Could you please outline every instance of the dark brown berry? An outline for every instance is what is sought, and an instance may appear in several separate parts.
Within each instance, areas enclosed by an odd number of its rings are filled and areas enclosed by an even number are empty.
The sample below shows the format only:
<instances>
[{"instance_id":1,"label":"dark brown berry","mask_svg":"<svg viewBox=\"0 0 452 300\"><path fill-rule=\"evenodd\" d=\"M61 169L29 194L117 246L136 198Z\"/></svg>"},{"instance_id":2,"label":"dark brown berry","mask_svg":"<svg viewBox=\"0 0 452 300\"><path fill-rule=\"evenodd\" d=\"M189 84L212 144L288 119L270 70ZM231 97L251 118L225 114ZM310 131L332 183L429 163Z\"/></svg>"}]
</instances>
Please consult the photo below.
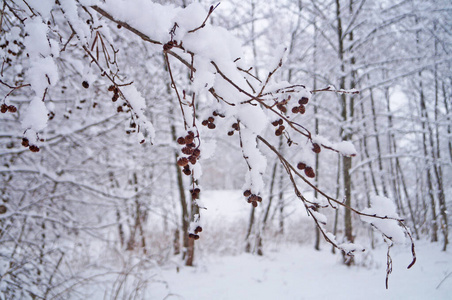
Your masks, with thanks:
<instances>
[{"instance_id":1,"label":"dark brown berry","mask_svg":"<svg viewBox=\"0 0 452 300\"><path fill-rule=\"evenodd\" d=\"M1 113L6 113L8 109L8 106L6 104L2 104L1 107Z\"/></svg>"},{"instance_id":2,"label":"dark brown berry","mask_svg":"<svg viewBox=\"0 0 452 300\"><path fill-rule=\"evenodd\" d=\"M112 91L116 88L115 87L114 85L111 85L108 87L108 91Z\"/></svg>"},{"instance_id":3,"label":"dark brown berry","mask_svg":"<svg viewBox=\"0 0 452 300\"><path fill-rule=\"evenodd\" d=\"M194 148L196 147L195 143L189 143L188 142L187 147Z\"/></svg>"},{"instance_id":4,"label":"dark brown berry","mask_svg":"<svg viewBox=\"0 0 452 300\"><path fill-rule=\"evenodd\" d=\"M198 149L194 149L192 155L196 157L199 157L201 153L201 150L197 148Z\"/></svg>"},{"instance_id":5,"label":"dark brown berry","mask_svg":"<svg viewBox=\"0 0 452 300\"><path fill-rule=\"evenodd\" d=\"M123 112L123 108L124 107L121 106L117 107L117 112L120 113L118 112Z\"/></svg>"},{"instance_id":6,"label":"dark brown berry","mask_svg":"<svg viewBox=\"0 0 452 300\"><path fill-rule=\"evenodd\" d=\"M178 159L177 164L182 167L184 167L188 165L189 161L186 157L182 157Z\"/></svg>"},{"instance_id":7,"label":"dark brown berry","mask_svg":"<svg viewBox=\"0 0 452 300\"><path fill-rule=\"evenodd\" d=\"M276 127L277 126L279 125L279 120L275 120L277 121L273 121L272 124L272 125Z\"/></svg>"},{"instance_id":8,"label":"dark brown berry","mask_svg":"<svg viewBox=\"0 0 452 300\"><path fill-rule=\"evenodd\" d=\"M228 136L230 136L234 135L234 131L229 131L228 134Z\"/></svg>"},{"instance_id":9,"label":"dark brown berry","mask_svg":"<svg viewBox=\"0 0 452 300\"><path fill-rule=\"evenodd\" d=\"M233 123L232 126L233 129L238 130L239 130L239 124L237 123Z\"/></svg>"},{"instance_id":10,"label":"dark brown berry","mask_svg":"<svg viewBox=\"0 0 452 300\"><path fill-rule=\"evenodd\" d=\"M306 168L306 164L301 162L297 164L297 168L300 170L302 170Z\"/></svg>"},{"instance_id":11,"label":"dark brown berry","mask_svg":"<svg viewBox=\"0 0 452 300\"><path fill-rule=\"evenodd\" d=\"M112 98L112 101L115 102L118 100L119 96L118 94L114 94Z\"/></svg>"},{"instance_id":12,"label":"dark brown berry","mask_svg":"<svg viewBox=\"0 0 452 300\"><path fill-rule=\"evenodd\" d=\"M313 146L312 150L314 151L312 152L319 153L321 152L321 146L320 148L319 144L315 143L311 146Z\"/></svg>"},{"instance_id":13,"label":"dark brown berry","mask_svg":"<svg viewBox=\"0 0 452 300\"><path fill-rule=\"evenodd\" d=\"M201 124L204 126L207 126L209 124L208 120L203 120Z\"/></svg>"},{"instance_id":14,"label":"dark brown berry","mask_svg":"<svg viewBox=\"0 0 452 300\"><path fill-rule=\"evenodd\" d=\"M209 123L208 126L209 129L215 129L216 127L217 126L213 123Z\"/></svg>"},{"instance_id":15,"label":"dark brown berry","mask_svg":"<svg viewBox=\"0 0 452 300\"><path fill-rule=\"evenodd\" d=\"M188 135L193 137L196 135L192 132L194 131L190 131L189 130Z\"/></svg>"},{"instance_id":16,"label":"dark brown berry","mask_svg":"<svg viewBox=\"0 0 452 300\"><path fill-rule=\"evenodd\" d=\"M278 122L279 125L282 125L283 123L283 119L279 119Z\"/></svg>"},{"instance_id":17,"label":"dark brown berry","mask_svg":"<svg viewBox=\"0 0 452 300\"><path fill-rule=\"evenodd\" d=\"M27 147L29 147L29 140L27 138L23 138L22 141L22 146Z\"/></svg>"},{"instance_id":18,"label":"dark brown berry","mask_svg":"<svg viewBox=\"0 0 452 300\"><path fill-rule=\"evenodd\" d=\"M300 112L298 111L300 111L298 106L296 106L292 108L292 113L296 114Z\"/></svg>"},{"instance_id":19,"label":"dark brown berry","mask_svg":"<svg viewBox=\"0 0 452 300\"><path fill-rule=\"evenodd\" d=\"M198 159L194 156L189 156L188 158L189 162L193 165L196 164L197 160Z\"/></svg>"},{"instance_id":20,"label":"dark brown berry","mask_svg":"<svg viewBox=\"0 0 452 300\"><path fill-rule=\"evenodd\" d=\"M192 174L191 173L190 169L183 169L183 173L188 176Z\"/></svg>"},{"instance_id":21,"label":"dark brown berry","mask_svg":"<svg viewBox=\"0 0 452 300\"><path fill-rule=\"evenodd\" d=\"M193 238L196 240L198 240L200 238L199 235L195 234Z\"/></svg>"},{"instance_id":22,"label":"dark brown berry","mask_svg":"<svg viewBox=\"0 0 452 300\"><path fill-rule=\"evenodd\" d=\"M214 116L213 118L212 116L208 118L208 122L213 123L215 121Z\"/></svg>"},{"instance_id":23,"label":"dark brown berry","mask_svg":"<svg viewBox=\"0 0 452 300\"><path fill-rule=\"evenodd\" d=\"M40 150L40 148L38 146L34 145L30 145L29 148L30 151L33 152L39 152Z\"/></svg>"},{"instance_id":24,"label":"dark brown berry","mask_svg":"<svg viewBox=\"0 0 452 300\"><path fill-rule=\"evenodd\" d=\"M315 176L315 175L314 171L312 167L306 167L305 170L306 177L307 176L311 178L314 178Z\"/></svg>"},{"instance_id":25,"label":"dark brown berry","mask_svg":"<svg viewBox=\"0 0 452 300\"><path fill-rule=\"evenodd\" d=\"M185 139L183 138L185 137L180 137L177 139L177 143L181 145L185 145L186 143Z\"/></svg>"},{"instance_id":26,"label":"dark brown berry","mask_svg":"<svg viewBox=\"0 0 452 300\"><path fill-rule=\"evenodd\" d=\"M245 190L243 193L243 194L245 197L249 197L251 195L251 191L249 190Z\"/></svg>"},{"instance_id":27,"label":"dark brown berry","mask_svg":"<svg viewBox=\"0 0 452 300\"><path fill-rule=\"evenodd\" d=\"M281 131L285 130L285 126L284 125L280 125L278 129Z\"/></svg>"},{"instance_id":28,"label":"dark brown berry","mask_svg":"<svg viewBox=\"0 0 452 300\"><path fill-rule=\"evenodd\" d=\"M258 205L256 201L253 201L252 204L252 205L255 209Z\"/></svg>"},{"instance_id":29,"label":"dark brown berry","mask_svg":"<svg viewBox=\"0 0 452 300\"><path fill-rule=\"evenodd\" d=\"M83 81L82 84L82 86L86 89L90 88L89 87L89 83L87 81Z\"/></svg>"},{"instance_id":30,"label":"dark brown berry","mask_svg":"<svg viewBox=\"0 0 452 300\"><path fill-rule=\"evenodd\" d=\"M7 211L7 207L4 205L0 205L0 214L5 214ZM201 230L202 232L202 229Z\"/></svg>"},{"instance_id":31,"label":"dark brown berry","mask_svg":"<svg viewBox=\"0 0 452 300\"><path fill-rule=\"evenodd\" d=\"M215 110L212 114L214 116L218 116L218 114Z\"/></svg>"},{"instance_id":32,"label":"dark brown berry","mask_svg":"<svg viewBox=\"0 0 452 300\"><path fill-rule=\"evenodd\" d=\"M189 134L188 133L185 137L186 144L191 144L194 140L194 136L193 136Z\"/></svg>"},{"instance_id":33,"label":"dark brown berry","mask_svg":"<svg viewBox=\"0 0 452 300\"><path fill-rule=\"evenodd\" d=\"M195 230L195 232L196 234L200 232L202 232L202 230L203 230L201 226L197 226Z\"/></svg>"},{"instance_id":34,"label":"dark brown berry","mask_svg":"<svg viewBox=\"0 0 452 300\"><path fill-rule=\"evenodd\" d=\"M183 147L181 151L182 151L183 154L190 155L193 153L193 149L189 147Z\"/></svg>"},{"instance_id":35,"label":"dark brown berry","mask_svg":"<svg viewBox=\"0 0 452 300\"><path fill-rule=\"evenodd\" d=\"M303 97L297 102L301 105L306 105L309 101L309 99L307 97Z\"/></svg>"},{"instance_id":36,"label":"dark brown berry","mask_svg":"<svg viewBox=\"0 0 452 300\"><path fill-rule=\"evenodd\" d=\"M275 132L276 137L277 136L281 136L282 135L282 131L279 129L278 128Z\"/></svg>"},{"instance_id":37,"label":"dark brown berry","mask_svg":"<svg viewBox=\"0 0 452 300\"><path fill-rule=\"evenodd\" d=\"M15 106L11 105L8 106L8 111L12 113L14 113L18 110L17 109Z\"/></svg>"},{"instance_id":38,"label":"dark brown berry","mask_svg":"<svg viewBox=\"0 0 452 300\"><path fill-rule=\"evenodd\" d=\"M258 200L258 196L254 194L252 194L249 198L251 202L257 202Z\"/></svg>"},{"instance_id":39,"label":"dark brown berry","mask_svg":"<svg viewBox=\"0 0 452 300\"><path fill-rule=\"evenodd\" d=\"M301 105L299 107L299 112L300 114L304 114L306 111L305 106Z\"/></svg>"},{"instance_id":40,"label":"dark brown berry","mask_svg":"<svg viewBox=\"0 0 452 300\"><path fill-rule=\"evenodd\" d=\"M188 238L193 238L194 240L195 234L191 233L190 232L188 236L190 237Z\"/></svg>"}]
</instances>

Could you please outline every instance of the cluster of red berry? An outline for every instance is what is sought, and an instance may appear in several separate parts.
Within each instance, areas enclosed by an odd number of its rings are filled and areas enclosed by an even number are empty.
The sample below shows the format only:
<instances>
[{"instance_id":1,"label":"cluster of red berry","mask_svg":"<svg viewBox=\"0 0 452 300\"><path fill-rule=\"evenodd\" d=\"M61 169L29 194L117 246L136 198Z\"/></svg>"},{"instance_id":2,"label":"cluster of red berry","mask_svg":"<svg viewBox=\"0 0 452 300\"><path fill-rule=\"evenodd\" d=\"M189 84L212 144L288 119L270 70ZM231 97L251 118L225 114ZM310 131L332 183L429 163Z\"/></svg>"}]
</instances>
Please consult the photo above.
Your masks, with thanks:
<instances>
[{"instance_id":1,"label":"cluster of red berry","mask_svg":"<svg viewBox=\"0 0 452 300\"><path fill-rule=\"evenodd\" d=\"M228 136L232 136L233 135L235 131L239 131L240 127L239 123L237 122L238 123L233 123L232 126L233 130L232 130L228 132Z\"/></svg>"},{"instance_id":2,"label":"cluster of red berry","mask_svg":"<svg viewBox=\"0 0 452 300\"><path fill-rule=\"evenodd\" d=\"M188 155L179 158L177 162L178 166L183 167L183 173L188 176L192 174L189 165L189 164L195 165L197 161L200 157L201 152L194 142L195 136L193 132L189 131L185 137L179 137L176 142L180 145L185 145L181 150L183 154Z\"/></svg>"},{"instance_id":3,"label":"cluster of red berry","mask_svg":"<svg viewBox=\"0 0 452 300\"><path fill-rule=\"evenodd\" d=\"M31 145L29 144L29 140L27 138L23 138L22 141L22 146L27 147L28 147L31 152L39 152L40 150L40 148L39 147L35 145Z\"/></svg>"},{"instance_id":4,"label":"cluster of red berry","mask_svg":"<svg viewBox=\"0 0 452 300\"><path fill-rule=\"evenodd\" d=\"M1 113L4 113L8 112L13 113L17 112L17 108L15 106L11 105L7 105L3 103L4 104L2 104L0 109Z\"/></svg>"},{"instance_id":5,"label":"cluster of red berry","mask_svg":"<svg viewBox=\"0 0 452 300\"><path fill-rule=\"evenodd\" d=\"M201 124L204 126L206 126L210 129L214 129L216 128L215 121L215 117L220 116L218 117L222 118L226 117L224 115L219 113L216 111L215 110L212 114L212 116L209 116L207 119L203 120Z\"/></svg>"},{"instance_id":6,"label":"cluster of red berry","mask_svg":"<svg viewBox=\"0 0 452 300\"><path fill-rule=\"evenodd\" d=\"M195 240L198 240L199 238L198 232L199 233L203 231L201 230L203 230L201 226L197 226L194 231L194 235L193 233L189 233L189 238L191 238Z\"/></svg>"},{"instance_id":7,"label":"cluster of red berry","mask_svg":"<svg viewBox=\"0 0 452 300\"><path fill-rule=\"evenodd\" d=\"M257 207L258 203L258 202L262 202L262 197L252 193L251 190L245 190L243 194L247 199L247 202L252 204L254 206L252 207Z\"/></svg>"}]
</instances>

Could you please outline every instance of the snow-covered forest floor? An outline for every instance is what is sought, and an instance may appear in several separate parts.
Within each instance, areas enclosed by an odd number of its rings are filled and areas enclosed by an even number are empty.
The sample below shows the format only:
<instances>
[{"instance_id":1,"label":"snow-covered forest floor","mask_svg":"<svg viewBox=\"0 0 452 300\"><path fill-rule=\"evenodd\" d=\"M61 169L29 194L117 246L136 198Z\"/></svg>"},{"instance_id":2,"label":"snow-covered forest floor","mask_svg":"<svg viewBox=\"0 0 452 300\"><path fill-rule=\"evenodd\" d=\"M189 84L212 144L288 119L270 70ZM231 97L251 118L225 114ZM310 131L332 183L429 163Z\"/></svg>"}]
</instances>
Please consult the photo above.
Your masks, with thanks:
<instances>
[{"instance_id":1,"label":"snow-covered forest floor","mask_svg":"<svg viewBox=\"0 0 452 300\"><path fill-rule=\"evenodd\" d=\"M243 236L240 228L246 229L249 210L240 197L240 191L206 191L202 200L207 209L203 215L205 224L202 238L195 243L195 267L186 267L179 256L171 256L171 249L159 250L153 258L167 252L169 258L160 264L153 263L148 269L139 271L137 277L130 276L134 270L140 269L139 255L130 259L130 267L124 269L130 270L129 276L107 277L103 284L92 285L86 296L90 299L127 299L135 297L146 299L334 299L450 299L452 292L452 253L441 251L441 244L422 240L416 242L417 263L410 269L406 270L412 259L410 245L397 245L390 249L393 262L393 271L389 278L389 289L385 290L386 262L386 254L387 248L378 235L374 235L375 241L375 249L371 249L367 243L366 233L356 237L356 241L366 247L366 251L355 255L355 266L348 267L342 264L342 253L332 254L331 246L322 240L320 251L314 250L311 222L299 203L295 202L288 206L289 215L286 219L286 230L284 235L270 234L264 239L264 256L244 252ZM153 247L162 247L156 238L150 246L151 253ZM108 260L107 255L99 255Z\"/></svg>"}]
</instances>

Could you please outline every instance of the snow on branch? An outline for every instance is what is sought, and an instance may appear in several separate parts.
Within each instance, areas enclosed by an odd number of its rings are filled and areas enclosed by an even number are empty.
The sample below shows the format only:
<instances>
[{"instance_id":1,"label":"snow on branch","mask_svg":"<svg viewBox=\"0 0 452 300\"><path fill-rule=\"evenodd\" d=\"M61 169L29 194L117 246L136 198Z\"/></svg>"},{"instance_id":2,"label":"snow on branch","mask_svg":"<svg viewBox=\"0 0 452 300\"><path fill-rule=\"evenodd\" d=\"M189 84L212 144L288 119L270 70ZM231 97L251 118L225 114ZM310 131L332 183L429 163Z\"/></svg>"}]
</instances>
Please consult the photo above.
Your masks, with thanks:
<instances>
[{"instance_id":1,"label":"snow on branch","mask_svg":"<svg viewBox=\"0 0 452 300\"><path fill-rule=\"evenodd\" d=\"M350 157L356 155L356 150L351 142L332 142L322 137L313 135L296 117L304 115L309 104L311 95L318 92L333 92L341 94L358 94L357 90L337 90L331 86L324 89L309 91L304 85L275 80L274 75L283 65L284 48L279 49L274 63L263 80L252 74L244 61L240 41L224 28L212 25L207 21L218 5L210 7L207 11L197 2L184 9L173 6L165 6L145 0L127 1L123 0L90 1L84 0L67 6L67 1L56 2L72 32L65 45L60 49L56 38L52 38L50 32L51 26L46 22L52 6L32 4L33 14L23 21L27 35L23 42L29 57L28 78L35 95L30 104L23 123L31 143L38 141L37 133L46 126L48 110L45 105L46 92L58 81L58 70L54 60L75 35L77 44L88 58L88 62L99 70L99 74L112 83L108 90L113 93L112 101L122 100L125 104L121 111L126 110L135 124L141 144L145 139L143 132L150 132L151 139L155 136L154 128L145 115L146 107L144 98L132 82L124 82L120 76L121 71L116 61L116 50L108 29L108 21L126 29L152 46L150 50L164 55L170 85L177 99L184 126L185 134L178 137L177 142L180 146L178 164L185 175L190 176L192 184L191 194L194 199L199 198L200 188L197 183L202 171L199 161L202 156L202 141L203 125L209 130L217 130L220 123L233 124L226 135L231 136L238 132L242 154L248 168L244 190L245 199L255 207L261 202L267 160L259 148L263 145L276 155L291 182L295 194L301 201L325 240L348 255L363 250L361 246L353 244L339 244L333 235L325 230L326 217L317 210L322 207L338 208L342 207L356 214L380 231L388 242L388 251L393 242L402 241L408 235L413 246L413 264L415 260L414 246L410 233L387 199L376 198L370 209L359 211L328 195L317 187L308 179L316 176L310 156L324 148ZM265 129L274 127L273 135L284 139L289 147L305 153L303 161L291 162L265 137ZM299 179L327 200L328 205L323 206L304 197L299 188ZM199 121L196 111L200 97L210 97L214 102L209 117ZM186 67L190 78L188 84L174 76L173 69L176 63ZM196 214L191 226L191 238L198 239L202 230L200 216ZM81 23L81 13L88 14L91 26L84 25L77 30L75 24ZM23 88L28 85L17 86L7 85L11 89ZM388 275L390 271L390 257L388 252ZM89 88L89 82L83 82L83 88Z\"/></svg>"}]
</instances>

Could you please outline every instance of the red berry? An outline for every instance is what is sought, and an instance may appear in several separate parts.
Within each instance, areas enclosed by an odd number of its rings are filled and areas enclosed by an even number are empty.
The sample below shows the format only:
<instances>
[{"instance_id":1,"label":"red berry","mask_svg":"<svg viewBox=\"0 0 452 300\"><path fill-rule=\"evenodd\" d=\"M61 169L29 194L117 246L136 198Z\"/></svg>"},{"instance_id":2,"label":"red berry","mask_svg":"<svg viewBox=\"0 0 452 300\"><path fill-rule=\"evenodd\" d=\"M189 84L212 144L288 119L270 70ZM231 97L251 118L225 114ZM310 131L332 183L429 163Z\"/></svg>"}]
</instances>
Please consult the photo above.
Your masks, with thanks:
<instances>
[{"instance_id":1,"label":"red berry","mask_svg":"<svg viewBox=\"0 0 452 300\"><path fill-rule=\"evenodd\" d=\"M306 168L306 164L301 162L297 164L297 168L301 170L302 170Z\"/></svg>"},{"instance_id":2,"label":"red berry","mask_svg":"<svg viewBox=\"0 0 452 300\"><path fill-rule=\"evenodd\" d=\"M314 178L315 176L314 169L313 171L312 167L306 167L305 170L306 177L307 176L310 178Z\"/></svg>"},{"instance_id":3,"label":"red berry","mask_svg":"<svg viewBox=\"0 0 452 300\"><path fill-rule=\"evenodd\" d=\"M177 164L182 167L188 166L187 165L189 161L186 157L182 157L178 159Z\"/></svg>"},{"instance_id":4,"label":"red berry","mask_svg":"<svg viewBox=\"0 0 452 300\"><path fill-rule=\"evenodd\" d=\"M310 100L306 97L303 97L297 102L302 105L306 105L309 101Z\"/></svg>"},{"instance_id":5,"label":"red berry","mask_svg":"<svg viewBox=\"0 0 452 300\"><path fill-rule=\"evenodd\" d=\"M311 146L313 146L312 150L314 151L312 152L319 153L321 152L321 146L320 148L319 144L315 143Z\"/></svg>"}]
</instances>

